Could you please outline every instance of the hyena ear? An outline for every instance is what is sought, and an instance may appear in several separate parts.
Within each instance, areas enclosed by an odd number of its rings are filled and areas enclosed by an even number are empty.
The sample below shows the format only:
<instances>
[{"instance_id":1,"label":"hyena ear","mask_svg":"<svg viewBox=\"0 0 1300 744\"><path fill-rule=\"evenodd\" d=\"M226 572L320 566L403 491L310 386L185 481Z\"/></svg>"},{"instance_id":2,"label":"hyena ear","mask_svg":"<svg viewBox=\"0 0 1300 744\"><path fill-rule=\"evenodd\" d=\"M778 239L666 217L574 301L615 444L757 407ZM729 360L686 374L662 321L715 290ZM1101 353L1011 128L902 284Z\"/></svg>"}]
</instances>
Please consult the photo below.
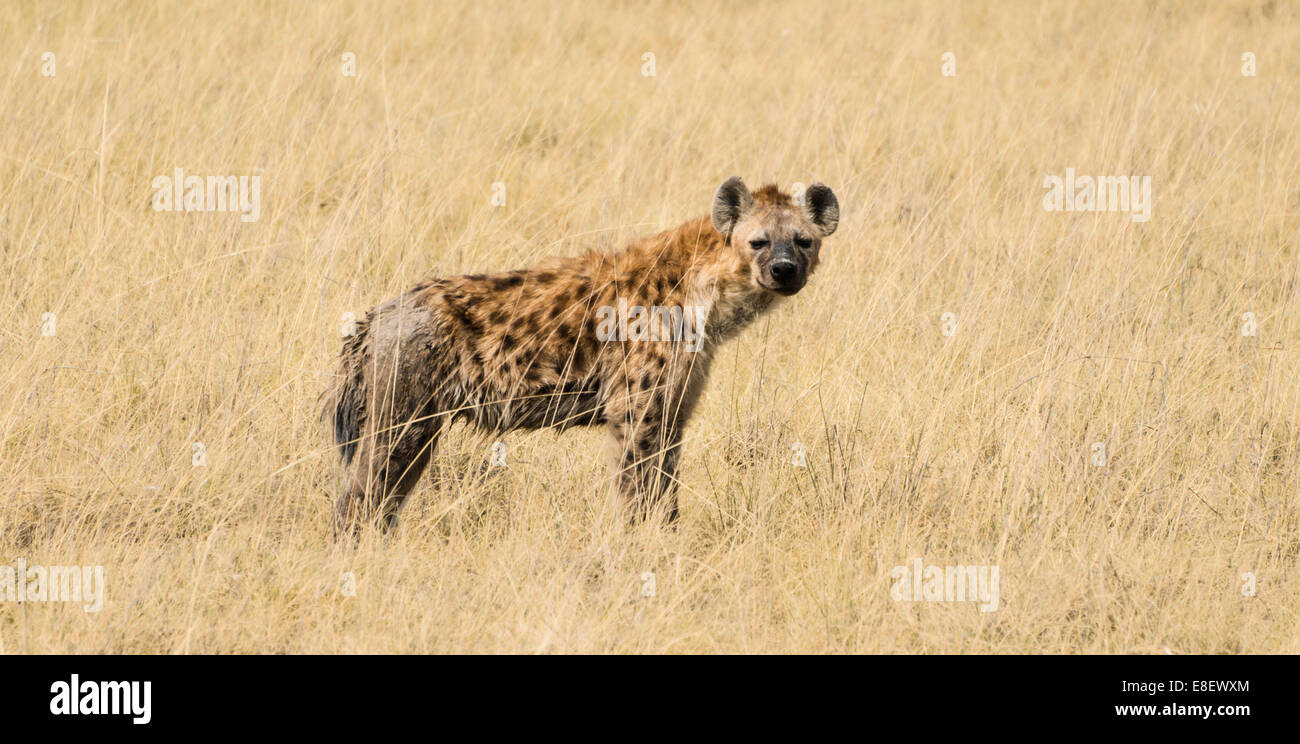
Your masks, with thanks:
<instances>
[{"instance_id":1,"label":"hyena ear","mask_svg":"<svg viewBox=\"0 0 1300 744\"><path fill-rule=\"evenodd\" d=\"M725 236L729 236L742 215L753 205L754 199L740 177L734 176L725 181L718 189L713 200L711 216L713 225L717 231Z\"/></svg>"},{"instance_id":2,"label":"hyena ear","mask_svg":"<svg viewBox=\"0 0 1300 744\"><path fill-rule=\"evenodd\" d=\"M823 236L828 236L836 231L839 219L839 209L838 200L830 188L820 183L814 183L805 190L804 210L809 219L821 228Z\"/></svg>"}]
</instances>

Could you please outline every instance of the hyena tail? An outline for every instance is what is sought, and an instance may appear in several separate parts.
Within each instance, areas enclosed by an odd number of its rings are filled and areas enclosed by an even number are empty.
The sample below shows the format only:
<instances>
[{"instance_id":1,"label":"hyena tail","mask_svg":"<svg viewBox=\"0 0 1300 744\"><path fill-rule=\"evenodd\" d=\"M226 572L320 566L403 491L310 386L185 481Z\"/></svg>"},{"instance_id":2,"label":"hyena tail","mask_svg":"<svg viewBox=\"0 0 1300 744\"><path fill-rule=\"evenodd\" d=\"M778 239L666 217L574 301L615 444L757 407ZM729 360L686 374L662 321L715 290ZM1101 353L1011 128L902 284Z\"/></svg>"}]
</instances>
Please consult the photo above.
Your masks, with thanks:
<instances>
[{"instance_id":1,"label":"hyena tail","mask_svg":"<svg viewBox=\"0 0 1300 744\"><path fill-rule=\"evenodd\" d=\"M335 443L338 447L344 466L349 465L355 455L366 416L366 404L365 353L368 325L368 321L357 321L355 334L345 338L341 358L339 381L328 393L321 417L331 421Z\"/></svg>"}]
</instances>

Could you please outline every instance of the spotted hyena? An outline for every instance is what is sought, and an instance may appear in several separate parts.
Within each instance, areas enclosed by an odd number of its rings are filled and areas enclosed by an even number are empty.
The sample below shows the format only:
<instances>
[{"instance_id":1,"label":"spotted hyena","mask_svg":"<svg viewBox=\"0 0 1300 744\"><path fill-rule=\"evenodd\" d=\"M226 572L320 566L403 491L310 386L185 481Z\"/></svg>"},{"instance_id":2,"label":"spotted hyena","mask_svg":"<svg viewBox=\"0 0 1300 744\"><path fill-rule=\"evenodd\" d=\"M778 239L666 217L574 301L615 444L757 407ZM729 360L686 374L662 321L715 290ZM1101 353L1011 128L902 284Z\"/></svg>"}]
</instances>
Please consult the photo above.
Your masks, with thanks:
<instances>
[{"instance_id":1,"label":"spotted hyena","mask_svg":"<svg viewBox=\"0 0 1300 744\"><path fill-rule=\"evenodd\" d=\"M339 379L325 407L349 477L335 508L336 528L353 531L368 519L390 528L403 502L429 462L445 424L459 418L493 434L513 430L603 425L611 435L619 489L637 517L659 509L670 519L676 518L675 475L682 433L700 395L716 347L778 301L799 291L817 266L821 241L836 230L840 211L833 191L820 183L807 188L799 205L772 184L752 192L735 176L718 187L710 214L615 251L555 260L530 269L501 273L432 278L371 310L344 342Z\"/></svg>"}]
</instances>

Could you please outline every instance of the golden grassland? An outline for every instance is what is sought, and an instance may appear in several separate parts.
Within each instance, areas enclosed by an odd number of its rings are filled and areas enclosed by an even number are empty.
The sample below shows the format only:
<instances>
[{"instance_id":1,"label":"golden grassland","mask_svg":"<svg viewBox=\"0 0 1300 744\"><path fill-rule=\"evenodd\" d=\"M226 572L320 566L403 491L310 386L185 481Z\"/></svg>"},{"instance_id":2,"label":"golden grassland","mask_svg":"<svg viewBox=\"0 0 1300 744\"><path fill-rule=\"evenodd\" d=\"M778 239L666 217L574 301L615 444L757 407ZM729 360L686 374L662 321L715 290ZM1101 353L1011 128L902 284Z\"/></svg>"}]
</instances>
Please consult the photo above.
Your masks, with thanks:
<instances>
[{"instance_id":1,"label":"golden grassland","mask_svg":"<svg viewBox=\"0 0 1300 744\"><path fill-rule=\"evenodd\" d=\"M1296 242L1300 213L1300 15L1287 3L658 3L363 3L335 6L239 1L7 3L0 7L0 360L0 563L104 565L105 606L0 602L0 652L1294 652L1300 649L1300 291ZM341 476L316 401L333 377L344 313L361 313L428 274L498 270L630 240L705 213L717 184L736 173L751 185L822 181L836 189L844 215L809 286L723 348L684 446L679 525L628 525L615 507L601 431L507 435L507 467L490 467L491 439L460 426L449 432L395 534L343 548L330 539L329 508ZM1123 213L1046 212L1043 179L1069 167L1081 174L1151 176L1153 208L1147 223ZM259 175L261 216L153 211L151 181L178 168L190 174ZM972 602L895 602L890 571L917 558L928 564L998 566L1000 608L982 614ZM492 206L493 183L505 184L506 205ZM1257 75L1242 75L1244 53L1256 55ZM655 573L654 597L643 596L643 572ZM956 76L942 75L943 53L952 51Z\"/></svg>"}]
</instances>

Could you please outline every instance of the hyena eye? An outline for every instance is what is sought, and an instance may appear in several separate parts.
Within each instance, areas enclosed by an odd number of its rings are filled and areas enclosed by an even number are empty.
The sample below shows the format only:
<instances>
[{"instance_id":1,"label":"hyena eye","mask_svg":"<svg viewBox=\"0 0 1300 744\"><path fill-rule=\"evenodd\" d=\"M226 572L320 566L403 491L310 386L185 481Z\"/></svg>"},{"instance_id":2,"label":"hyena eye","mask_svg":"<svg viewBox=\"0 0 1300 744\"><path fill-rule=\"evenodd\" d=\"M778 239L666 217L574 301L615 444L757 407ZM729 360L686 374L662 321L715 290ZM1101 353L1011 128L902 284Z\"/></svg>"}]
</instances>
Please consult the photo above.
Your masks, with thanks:
<instances>
[{"instance_id":1,"label":"hyena eye","mask_svg":"<svg viewBox=\"0 0 1300 744\"><path fill-rule=\"evenodd\" d=\"M751 240L750 243L751 248L756 251L761 250L765 248L769 245L769 241L766 239L758 239L754 240Z\"/></svg>"},{"instance_id":2,"label":"hyena eye","mask_svg":"<svg viewBox=\"0 0 1300 744\"><path fill-rule=\"evenodd\" d=\"M806 237L800 236L794 239L795 244L802 249L809 249L812 244L812 240Z\"/></svg>"}]
</instances>

